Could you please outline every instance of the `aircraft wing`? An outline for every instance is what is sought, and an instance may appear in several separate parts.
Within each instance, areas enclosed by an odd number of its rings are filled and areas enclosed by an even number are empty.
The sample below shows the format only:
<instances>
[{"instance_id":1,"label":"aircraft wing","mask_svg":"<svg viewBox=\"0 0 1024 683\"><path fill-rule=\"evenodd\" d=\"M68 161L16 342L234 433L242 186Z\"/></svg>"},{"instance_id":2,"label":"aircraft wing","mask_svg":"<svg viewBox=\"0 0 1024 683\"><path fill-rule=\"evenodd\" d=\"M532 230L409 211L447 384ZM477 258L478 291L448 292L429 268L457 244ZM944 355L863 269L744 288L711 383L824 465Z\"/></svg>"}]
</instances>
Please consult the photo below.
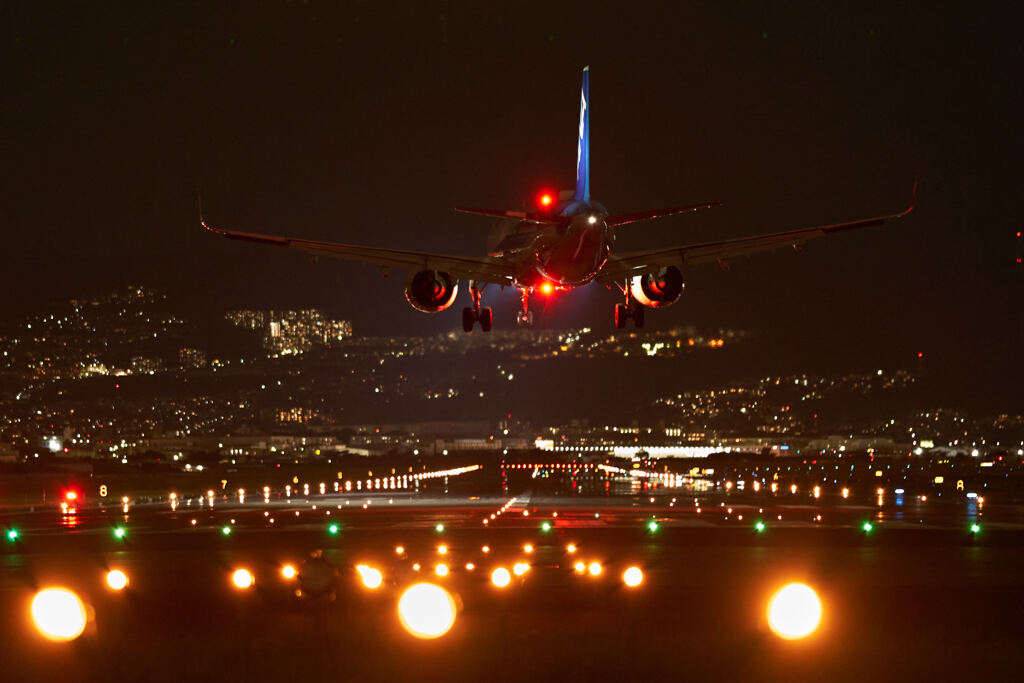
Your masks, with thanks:
<instances>
[{"instance_id":1,"label":"aircraft wing","mask_svg":"<svg viewBox=\"0 0 1024 683\"><path fill-rule=\"evenodd\" d=\"M387 268L396 268L414 272L425 270L446 271L456 278L500 285L512 284L515 269L512 265L499 260L485 257L464 257L369 247L260 234L239 232L212 227L202 220L203 227L225 238L301 250L316 257L329 257L341 260L367 263Z\"/></svg>"},{"instance_id":2,"label":"aircraft wing","mask_svg":"<svg viewBox=\"0 0 1024 683\"><path fill-rule=\"evenodd\" d=\"M905 216L913 210L916 197L916 183L913 200L907 209L898 213L837 224L817 226L782 232L670 248L628 253L612 256L598 275L598 280L606 284L619 283L631 277L657 271L669 266L681 267L716 261L724 261L731 258L786 247L797 247L808 241L836 233L878 225L890 220Z\"/></svg>"}]
</instances>

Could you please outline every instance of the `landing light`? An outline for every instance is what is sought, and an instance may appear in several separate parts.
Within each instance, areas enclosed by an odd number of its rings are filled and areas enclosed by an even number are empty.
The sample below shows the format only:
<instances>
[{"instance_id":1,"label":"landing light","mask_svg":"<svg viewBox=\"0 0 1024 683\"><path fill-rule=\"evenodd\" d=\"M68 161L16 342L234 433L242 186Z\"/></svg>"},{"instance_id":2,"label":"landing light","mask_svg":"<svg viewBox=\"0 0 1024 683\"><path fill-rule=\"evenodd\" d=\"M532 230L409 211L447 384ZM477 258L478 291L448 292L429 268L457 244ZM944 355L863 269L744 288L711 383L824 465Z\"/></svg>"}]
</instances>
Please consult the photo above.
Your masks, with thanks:
<instances>
[{"instance_id":1,"label":"landing light","mask_svg":"<svg viewBox=\"0 0 1024 683\"><path fill-rule=\"evenodd\" d=\"M410 634L418 638L431 639L440 637L449 631L454 624L456 616L456 604L451 595L441 587L430 583L418 583L408 588L402 595L398 603L398 611L401 624Z\"/></svg>"},{"instance_id":2,"label":"landing light","mask_svg":"<svg viewBox=\"0 0 1024 683\"><path fill-rule=\"evenodd\" d=\"M106 581L109 588L116 591L123 590L128 584L128 577L123 571L114 569L108 572L106 576Z\"/></svg>"},{"instance_id":3,"label":"landing light","mask_svg":"<svg viewBox=\"0 0 1024 683\"><path fill-rule=\"evenodd\" d=\"M807 585L799 583L792 583L777 591L770 601L768 612L769 626L775 634L784 639L790 640L803 638L814 632L818 626L822 613L821 603L815 591Z\"/></svg>"},{"instance_id":4,"label":"landing light","mask_svg":"<svg viewBox=\"0 0 1024 683\"><path fill-rule=\"evenodd\" d=\"M72 591L62 588L48 588L37 593L31 604L31 614L36 628L44 638L56 642L68 642L80 636L84 631L87 621L86 607L80 598Z\"/></svg>"},{"instance_id":5,"label":"landing light","mask_svg":"<svg viewBox=\"0 0 1024 683\"><path fill-rule=\"evenodd\" d=\"M439 523L435 525L435 530L439 533L443 532L445 528L443 524Z\"/></svg>"}]
</instances>

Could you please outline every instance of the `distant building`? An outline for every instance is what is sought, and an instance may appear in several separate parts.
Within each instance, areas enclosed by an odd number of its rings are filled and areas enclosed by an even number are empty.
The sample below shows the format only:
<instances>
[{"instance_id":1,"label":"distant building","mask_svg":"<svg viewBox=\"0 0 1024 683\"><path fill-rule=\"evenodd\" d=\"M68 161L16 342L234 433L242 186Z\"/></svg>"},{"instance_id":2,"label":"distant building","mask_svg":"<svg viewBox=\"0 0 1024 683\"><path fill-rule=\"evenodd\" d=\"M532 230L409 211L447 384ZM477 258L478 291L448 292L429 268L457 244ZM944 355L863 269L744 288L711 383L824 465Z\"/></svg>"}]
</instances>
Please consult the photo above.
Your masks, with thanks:
<instances>
[{"instance_id":1,"label":"distant building","mask_svg":"<svg viewBox=\"0 0 1024 683\"><path fill-rule=\"evenodd\" d=\"M349 321L327 319L319 309L302 309L304 310L266 311L230 311L225 317L232 325L257 332L261 335L260 344L272 357L276 356L297 355L308 351L315 346L331 346L352 336L352 327Z\"/></svg>"},{"instance_id":2,"label":"distant building","mask_svg":"<svg viewBox=\"0 0 1024 683\"><path fill-rule=\"evenodd\" d=\"M196 369L206 367L207 363L207 357L205 352L201 350L193 348L182 348L179 352L179 367L186 369Z\"/></svg>"}]
</instances>

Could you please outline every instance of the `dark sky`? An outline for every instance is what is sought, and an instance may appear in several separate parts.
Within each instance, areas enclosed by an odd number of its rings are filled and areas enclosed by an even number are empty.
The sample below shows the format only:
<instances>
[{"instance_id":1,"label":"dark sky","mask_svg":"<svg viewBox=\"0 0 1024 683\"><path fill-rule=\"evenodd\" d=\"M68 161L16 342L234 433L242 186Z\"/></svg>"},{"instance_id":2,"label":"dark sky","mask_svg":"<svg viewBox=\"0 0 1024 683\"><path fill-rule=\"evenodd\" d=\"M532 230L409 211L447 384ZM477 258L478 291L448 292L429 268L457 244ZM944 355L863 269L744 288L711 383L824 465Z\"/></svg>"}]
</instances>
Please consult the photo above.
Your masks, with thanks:
<instances>
[{"instance_id":1,"label":"dark sky","mask_svg":"<svg viewBox=\"0 0 1024 683\"><path fill-rule=\"evenodd\" d=\"M724 208L622 229L621 248L643 248L767 232L894 212L906 206L914 178L920 178L919 210L899 223L811 243L801 255L784 251L691 270L682 302L647 317L654 326L740 327L759 331L795 359L822 356L894 363L920 350L947 363L984 366L986 382L1020 372L1022 269L1013 262L1020 253L1021 49L1017 22L996 3L813 3L335 2L7 2L0 11L2 114L2 320L40 309L48 303L130 282L159 286L198 315L235 307L318 307L354 321L358 333L416 333L455 329L464 300L440 316L418 314L404 302L402 274L383 280L372 267L323 261L313 267L298 253L220 240L197 227L195 194L201 188L208 220L229 228L460 254L483 253L487 221L451 212L455 204L515 208L543 187L572 187L580 70L592 68L592 185L594 197L620 212L721 198ZM550 300L540 315L542 325L610 328L615 295L595 286ZM515 294L490 295L498 327L512 326Z\"/></svg>"}]
</instances>

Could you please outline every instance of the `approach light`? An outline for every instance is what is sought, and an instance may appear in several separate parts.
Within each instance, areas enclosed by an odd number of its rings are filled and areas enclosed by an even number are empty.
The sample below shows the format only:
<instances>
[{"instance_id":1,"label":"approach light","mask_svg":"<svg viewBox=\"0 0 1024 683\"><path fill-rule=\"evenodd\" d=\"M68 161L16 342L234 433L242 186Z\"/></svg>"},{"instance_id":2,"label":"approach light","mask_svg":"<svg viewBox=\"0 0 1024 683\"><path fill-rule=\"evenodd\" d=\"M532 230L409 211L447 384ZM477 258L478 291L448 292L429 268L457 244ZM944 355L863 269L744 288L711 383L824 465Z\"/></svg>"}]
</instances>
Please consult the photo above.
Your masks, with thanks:
<instances>
[{"instance_id":1,"label":"approach light","mask_svg":"<svg viewBox=\"0 0 1024 683\"><path fill-rule=\"evenodd\" d=\"M623 581L626 586L632 588L639 586L643 581L644 577L641 569L635 566L631 566L625 570L622 576Z\"/></svg>"},{"instance_id":2,"label":"approach light","mask_svg":"<svg viewBox=\"0 0 1024 683\"><path fill-rule=\"evenodd\" d=\"M759 520L755 523L754 527L757 532L762 532L765 530L766 526L764 522Z\"/></svg>"},{"instance_id":3,"label":"approach light","mask_svg":"<svg viewBox=\"0 0 1024 683\"><path fill-rule=\"evenodd\" d=\"M976 534L980 533L981 529L980 525L976 523L972 523L974 524L971 524L970 529L971 533Z\"/></svg>"},{"instance_id":4,"label":"approach light","mask_svg":"<svg viewBox=\"0 0 1024 683\"><path fill-rule=\"evenodd\" d=\"M417 583L405 590L398 602L397 608L401 624L411 635L423 639L434 639L442 636L450 630L456 620L456 605L452 596L442 587L429 583Z\"/></svg>"},{"instance_id":5,"label":"approach light","mask_svg":"<svg viewBox=\"0 0 1024 683\"><path fill-rule=\"evenodd\" d=\"M869 533L873 530L873 526L871 522L869 521L865 521L862 525L862 529L865 533Z\"/></svg>"},{"instance_id":6,"label":"approach light","mask_svg":"<svg viewBox=\"0 0 1024 683\"><path fill-rule=\"evenodd\" d=\"M84 631L87 621L87 614L85 605L75 593L65 588L48 588L37 593L31 602L31 615L36 628L44 638L56 642L68 642L80 636Z\"/></svg>"},{"instance_id":7,"label":"approach light","mask_svg":"<svg viewBox=\"0 0 1024 683\"><path fill-rule=\"evenodd\" d=\"M340 528L337 523L333 523L328 526L328 533L332 535L336 535L340 532Z\"/></svg>"},{"instance_id":8,"label":"approach light","mask_svg":"<svg viewBox=\"0 0 1024 683\"><path fill-rule=\"evenodd\" d=\"M357 565L356 569L360 576L362 582L365 587L372 590L380 587L383 583L383 576L379 569L366 565Z\"/></svg>"},{"instance_id":9,"label":"approach light","mask_svg":"<svg viewBox=\"0 0 1024 683\"><path fill-rule=\"evenodd\" d=\"M295 567L291 564L287 564L282 567L281 572L282 577L287 580L293 580L297 575L297 571Z\"/></svg>"},{"instance_id":10,"label":"approach light","mask_svg":"<svg viewBox=\"0 0 1024 683\"><path fill-rule=\"evenodd\" d=\"M233 572L231 579L234 586L239 589L247 589L253 586L254 582L254 578L252 574L249 570L242 568Z\"/></svg>"},{"instance_id":11,"label":"approach light","mask_svg":"<svg viewBox=\"0 0 1024 683\"><path fill-rule=\"evenodd\" d=\"M106 576L106 581L109 588L115 591L123 590L128 584L128 577L123 571L115 569L108 572Z\"/></svg>"},{"instance_id":12,"label":"approach light","mask_svg":"<svg viewBox=\"0 0 1024 683\"><path fill-rule=\"evenodd\" d=\"M497 567L491 574L491 582L495 587L504 588L510 584L511 580L511 575L508 569L501 567Z\"/></svg>"},{"instance_id":13,"label":"approach light","mask_svg":"<svg viewBox=\"0 0 1024 683\"><path fill-rule=\"evenodd\" d=\"M113 534L117 539L122 540L126 537L126 531L124 527L119 526L113 530Z\"/></svg>"},{"instance_id":14,"label":"approach light","mask_svg":"<svg viewBox=\"0 0 1024 683\"><path fill-rule=\"evenodd\" d=\"M822 605L815 591L807 585L799 583L793 583L785 586L775 593L769 604L768 613L768 622L772 631L781 638L791 640L803 638L814 632L818 626L822 615Z\"/></svg>"}]
</instances>

